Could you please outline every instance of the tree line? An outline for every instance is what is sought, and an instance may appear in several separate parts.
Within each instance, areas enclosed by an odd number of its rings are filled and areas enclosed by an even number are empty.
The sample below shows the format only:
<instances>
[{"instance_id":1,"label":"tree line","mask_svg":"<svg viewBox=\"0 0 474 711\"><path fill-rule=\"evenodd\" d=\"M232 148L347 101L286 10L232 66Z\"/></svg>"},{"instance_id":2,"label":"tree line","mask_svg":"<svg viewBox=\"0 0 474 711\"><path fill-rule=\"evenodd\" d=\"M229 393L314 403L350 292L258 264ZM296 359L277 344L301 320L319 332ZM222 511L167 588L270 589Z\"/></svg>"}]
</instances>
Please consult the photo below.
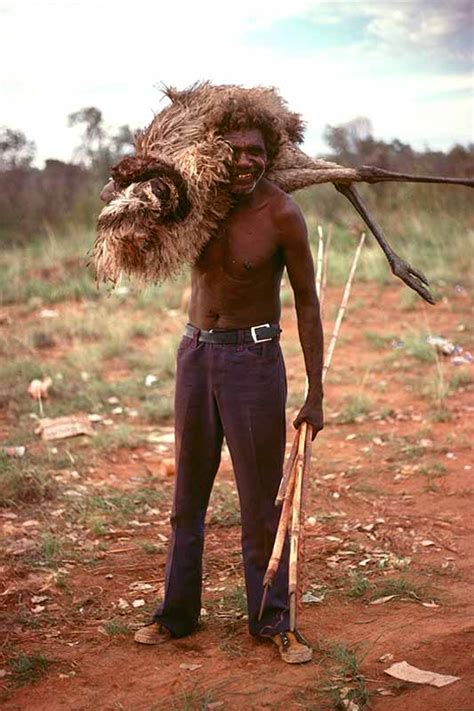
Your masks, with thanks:
<instances>
[{"instance_id":1,"label":"tree line","mask_svg":"<svg viewBox=\"0 0 474 711\"><path fill-rule=\"evenodd\" d=\"M42 169L34 167L36 145L20 131L9 128L0 129L0 240L3 244L23 242L51 228L58 229L72 222L85 226L93 226L100 207L98 195L101 186L109 175L111 166L125 154L133 152L134 131L126 124L113 131L106 128L102 112L94 107L87 107L68 115L69 126L81 128L80 144L76 147L71 163L49 158ZM458 176L474 175L474 143L467 146L456 145L446 152L427 150L420 152L398 139L388 142L374 138L371 122L366 118L361 117L340 125L326 127L324 135L329 151L322 157L349 166L371 164L393 171Z\"/></svg>"}]
</instances>

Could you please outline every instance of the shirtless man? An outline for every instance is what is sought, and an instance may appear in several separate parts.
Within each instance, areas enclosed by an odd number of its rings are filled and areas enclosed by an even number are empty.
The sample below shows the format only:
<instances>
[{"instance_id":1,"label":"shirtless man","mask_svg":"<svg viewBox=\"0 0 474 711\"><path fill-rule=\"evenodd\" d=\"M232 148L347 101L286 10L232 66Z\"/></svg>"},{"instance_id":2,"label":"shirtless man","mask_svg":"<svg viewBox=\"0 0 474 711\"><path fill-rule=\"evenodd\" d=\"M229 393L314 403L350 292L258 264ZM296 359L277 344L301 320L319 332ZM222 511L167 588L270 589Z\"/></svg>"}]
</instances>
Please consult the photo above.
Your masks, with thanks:
<instances>
[{"instance_id":1,"label":"shirtless man","mask_svg":"<svg viewBox=\"0 0 474 711\"><path fill-rule=\"evenodd\" d=\"M323 337L311 254L303 215L290 197L265 178L268 161L265 127L239 126L222 134L234 150L229 185L234 207L217 235L209 242L192 269L192 289L188 324L178 351L175 408L176 446L176 478L164 599L149 624L135 633L137 643L156 644L192 633L197 627L201 606L202 557L206 511L225 436L231 455L241 506L243 553L250 634L274 640L284 661L294 664L311 660L312 649L299 632L289 632L288 589L288 540L285 545L279 571L270 589L261 622L258 617L264 575L271 552L281 510L273 505L282 473L285 448L286 377L279 343L280 285L285 266L294 292L299 334L308 378L308 396L294 423L296 428L305 420L312 426L313 438L323 426L321 373L323 357ZM101 194L104 200L111 198L110 188Z\"/></svg>"}]
</instances>

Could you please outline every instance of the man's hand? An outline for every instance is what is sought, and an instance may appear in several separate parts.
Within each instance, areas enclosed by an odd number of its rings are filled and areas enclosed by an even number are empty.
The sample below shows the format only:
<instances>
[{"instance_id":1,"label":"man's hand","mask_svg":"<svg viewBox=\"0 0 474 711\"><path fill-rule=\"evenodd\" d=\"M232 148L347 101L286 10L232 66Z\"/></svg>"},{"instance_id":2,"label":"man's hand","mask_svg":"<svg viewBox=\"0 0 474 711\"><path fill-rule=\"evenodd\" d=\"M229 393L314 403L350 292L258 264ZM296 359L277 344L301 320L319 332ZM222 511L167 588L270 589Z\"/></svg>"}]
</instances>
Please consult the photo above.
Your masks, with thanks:
<instances>
[{"instance_id":1,"label":"man's hand","mask_svg":"<svg viewBox=\"0 0 474 711\"><path fill-rule=\"evenodd\" d=\"M100 194L100 199L106 203L109 203L113 198L117 190L114 180L110 179L105 185L102 190Z\"/></svg>"},{"instance_id":2,"label":"man's hand","mask_svg":"<svg viewBox=\"0 0 474 711\"><path fill-rule=\"evenodd\" d=\"M314 440L318 432L322 430L324 426L324 420L321 399L319 398L317 402L311 401L308 398L293 423L294 427L298 429L304 420L311 425L312 431L312 440Z\"/></svg>"}]
</instances>

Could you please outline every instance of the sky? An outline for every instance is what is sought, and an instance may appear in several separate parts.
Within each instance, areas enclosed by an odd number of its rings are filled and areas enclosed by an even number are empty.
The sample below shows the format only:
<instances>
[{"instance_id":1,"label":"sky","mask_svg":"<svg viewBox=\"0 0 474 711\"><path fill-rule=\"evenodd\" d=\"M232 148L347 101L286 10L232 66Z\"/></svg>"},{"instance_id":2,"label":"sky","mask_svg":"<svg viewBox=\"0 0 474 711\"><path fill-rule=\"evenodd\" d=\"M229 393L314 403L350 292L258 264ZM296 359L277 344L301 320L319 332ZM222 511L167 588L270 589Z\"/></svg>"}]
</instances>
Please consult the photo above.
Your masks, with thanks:
<instances>
[{"instance_id":1,"label":"sky","mask_svg":"<svg viewBox=\"0 0 474 711\"><path fill-rule=\"evenodd\" d=\"M160 83L181 88L204 78L217 83L276 86L294 111L300 112L308 124L304 148L312 155L328 150L322 136L326 124L337 125L363 115L372 121L374 137L388 141L398 138L418 149L446 150L456 143L467 144L474 141L473 59L474 7L472 0L244 0L231 3L199 0L0 0L0 125L23 131L37 145L37 165L47 158L70 160L79 141L78 129L68 128L67 114L93 105L102 111L106 124L112 129L127 123L133 128L144 128L161 106Z\"/></svg>"}]
</instances>

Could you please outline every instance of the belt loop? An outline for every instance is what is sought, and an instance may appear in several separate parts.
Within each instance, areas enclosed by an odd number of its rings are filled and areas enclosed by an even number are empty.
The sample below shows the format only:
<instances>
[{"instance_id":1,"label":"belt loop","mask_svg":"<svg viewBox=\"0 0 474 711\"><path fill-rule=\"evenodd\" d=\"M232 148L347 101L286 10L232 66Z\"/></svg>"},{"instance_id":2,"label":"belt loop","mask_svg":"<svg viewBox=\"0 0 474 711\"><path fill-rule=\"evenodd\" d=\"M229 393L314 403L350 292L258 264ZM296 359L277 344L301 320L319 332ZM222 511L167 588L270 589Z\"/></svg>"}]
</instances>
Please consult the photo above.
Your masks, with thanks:
<instances>
[{"instance_id":1,"label":"belt loop","mask_svg":"<svg viewBox=\"0 0 474 711\"><path fill-rule=\"evenodd\" d=\"M238 343L237 347L237 351L242 351L244 350L245 336L245 331L239 329L238 332L238 338L237 343Z\"/></svg>"},{"instance_id":2,"label":"belt loop","mask_svg":"<svg viewBox=\"0 0 474 711\"><path fill-rule=\"evenodd\" d=\"M198 345L199 341L199 337L201 333L201 329L197 328L196 327L193 333L191 347L195 349Z\"/></svg>"}]
</instances>

